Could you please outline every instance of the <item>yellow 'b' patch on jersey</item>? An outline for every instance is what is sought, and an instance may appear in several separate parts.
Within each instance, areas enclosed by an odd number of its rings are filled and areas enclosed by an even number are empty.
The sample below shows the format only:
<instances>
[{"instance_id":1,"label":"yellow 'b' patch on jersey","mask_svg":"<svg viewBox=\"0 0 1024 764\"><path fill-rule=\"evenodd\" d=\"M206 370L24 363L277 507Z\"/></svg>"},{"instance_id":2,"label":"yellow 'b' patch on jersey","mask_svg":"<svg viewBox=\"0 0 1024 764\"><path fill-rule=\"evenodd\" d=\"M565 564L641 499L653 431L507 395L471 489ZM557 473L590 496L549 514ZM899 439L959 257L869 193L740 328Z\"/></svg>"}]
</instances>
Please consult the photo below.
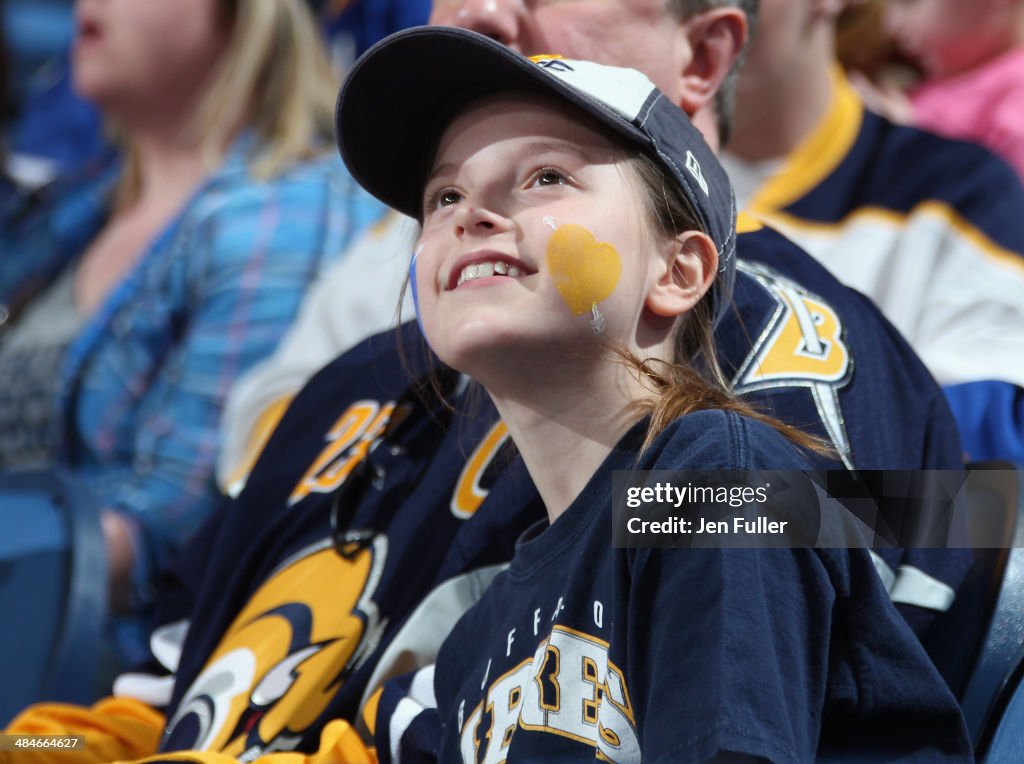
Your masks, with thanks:
<instances>
[{"instance_id":1,"label":"yellow 'b' patch on jersey","mask_svg":"<svg viewBox=\"0 0 1024 764\"><path fill-rule=\"evenodd\" d=\"M769 388L790 387L806 388L814 400L817 411L839 457L849 469L853 467L852 450L846 431L838 393L851 381L853 370L853 359L845 338L845 328L836 310L823 298L810 292L765 266L742 260L737 266L756 280L775 300L776 308L732 382L733 392L740 395Z\"/></svg>"},{"instance_id":2,"label":"yellow 'b' patch on jersey","mask_svg":"<svg viewBox=\"0 0 1024 764\"><path fill-rule=\"evenodd\" d=\"M852 358L844 337L845 329L839 316L832 306L822 298L809 292L766 267L749 263L741 263L740 268L756 279L775 299L777 307L771 319L755 342L753 349L733 381L733 390L739 394L781 383L793 385L826 384L841 387L848 383L852 370Z\"/></svg>"},{"instance_id":3,"label":"yellow 'b' patch on jersey","mask_svg":"<svg viewBox=\"0 0 1024 764\"><path fill-rule=\"evenodd\" d=\"M780 289L775 293L785 306L771 333L761 344L753 365L741 382L746 386L762 381L798 379L829 383L841 382L847 377L850 365L850 355L842 336L842 325L835 311L824 301L786 289Z\"/></svg>"}]
</instances>

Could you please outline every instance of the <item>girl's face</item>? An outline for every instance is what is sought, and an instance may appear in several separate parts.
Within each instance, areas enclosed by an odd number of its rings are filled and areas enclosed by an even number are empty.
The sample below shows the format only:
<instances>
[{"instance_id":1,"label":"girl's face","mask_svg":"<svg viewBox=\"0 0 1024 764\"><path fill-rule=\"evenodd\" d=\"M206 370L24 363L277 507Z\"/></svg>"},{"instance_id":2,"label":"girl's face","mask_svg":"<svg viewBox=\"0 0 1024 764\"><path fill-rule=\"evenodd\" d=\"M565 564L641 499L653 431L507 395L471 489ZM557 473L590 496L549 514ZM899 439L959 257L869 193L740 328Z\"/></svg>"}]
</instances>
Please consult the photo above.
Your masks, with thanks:
<instances>
[{"instance_id":1,"label":"girl's face","mask_svg":"<svg viewBox=\"0 0 1024 764\"><path fill-rule=\"evenodd\" d=\"M886 30L903 51L920 65L929 77L939 78L967 70L1000 53L1012 43L1016 30L1019 0L886 0L884 17Z\"/></svg>"},{"instance_id":2,"label":"girl's face","mask_svg":"<svg viewBox=\"0 0 1024 764\"><path fill-rule=\"evenodd\" d=\"M618 148L556 103L540 99L507 95L478 102L455 119L444 133L425 186L423 228L412 268L419 314L428 341L445 363L486 381L486 374L526 362L533 368L595 346L595 305L604 324L603 332L633 348L643 344L645 300L656 276L658 258L669 259L674 242L656 244L643 207L639 184Z\"/></svg>"},{"instance_id":3,"label":"girl's face","mask_svg":"<svg viewBox=\"0 0 1024 764\"><path fill-rule=\"evenodd\" d=\"M167 110L193 103L225 46L229 31L222 15L220 0L77 0L75 10L77 24L73 48L73 82L78 93L118 118L167 114Z\"/></svg>"}]
</instances>

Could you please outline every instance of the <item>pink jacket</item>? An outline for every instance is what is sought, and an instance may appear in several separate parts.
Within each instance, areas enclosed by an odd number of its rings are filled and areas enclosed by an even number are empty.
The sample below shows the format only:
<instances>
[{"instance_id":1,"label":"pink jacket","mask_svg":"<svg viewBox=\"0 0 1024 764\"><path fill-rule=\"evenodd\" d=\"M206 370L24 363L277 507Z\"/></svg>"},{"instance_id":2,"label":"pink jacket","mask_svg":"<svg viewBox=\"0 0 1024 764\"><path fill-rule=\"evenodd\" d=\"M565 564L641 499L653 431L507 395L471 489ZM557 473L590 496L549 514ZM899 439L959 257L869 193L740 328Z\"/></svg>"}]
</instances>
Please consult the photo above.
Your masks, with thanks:
<instances>
[{"instance_id":1,"label":"pink jacket","mask_svg":"<svg viewBox=\"0 0 1024 764\"><path fill-rule=\"evenodd\" d=\"M911 94L917 126L951 137L974 141L988 147L1014 166L1020 176L1024 179L1024 47L1017 47L984 65L959 75L924 83Z\"/></svg>"}]
</instances>

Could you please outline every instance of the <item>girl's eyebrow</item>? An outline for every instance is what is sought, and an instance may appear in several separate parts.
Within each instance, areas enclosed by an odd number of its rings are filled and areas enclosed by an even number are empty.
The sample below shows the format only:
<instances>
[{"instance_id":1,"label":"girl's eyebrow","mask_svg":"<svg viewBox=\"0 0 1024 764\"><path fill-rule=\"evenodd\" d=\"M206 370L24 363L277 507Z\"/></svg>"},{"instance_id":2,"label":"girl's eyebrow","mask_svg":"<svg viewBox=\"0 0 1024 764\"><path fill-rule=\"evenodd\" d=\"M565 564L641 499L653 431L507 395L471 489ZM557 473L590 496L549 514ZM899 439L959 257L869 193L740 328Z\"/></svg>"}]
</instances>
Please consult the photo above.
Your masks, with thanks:
<instances>
[{"instance_id":1,"label":"girl's eyebrow","mask_svg":"<svg viewBox=\"0 0 1024 764\"><path fill-rule=\"evenodd\" d=\"M566 154L577 160L594 164L599 164L608 161L608 152L601 148L585 145L562 139L539 139L518 146L515 153L516 158L538 158L546 154Z\"/></svg>"},{"instance_id":2,"label":"girl's eyebrow","mask_svg":"<svg viewBox=\"0 0 1024 764\"><path fill-rule=\"evenodd\" d=\"M454 172L458 167L455 163L447 162L436 167L432 170L424 181L424 185L428 184L434 180L437 176L447 173Z\"/></svg>"},{"instance_id":3,"label":"girl's eyebrow","mask_svg":"<svg viewBox=\"0 0 1024 764\"><path fill-rule=\"evenodd\" d=\"M521 152L530 155L546 152L567 152L581 156L585 156L584 148L577 144L566 140L558 139L544 139L531 142L520 147Z\"/></svg>"},{"instance_id":4,"label":"girl's eyebrow","mask_svg":"<svg viewBox=\"0 0 1024 764\"><path fill-rule=\"evenodd\" d=\"M602 152L600 160L598 160L599 151L596 147L582 146L567 140L559 139L538 139L518 146L510 155L514 160L523 157L532 157L546 153L568 153L582 160L592 162L607 161L607 155ZM425 180L425 184L430 182L440 175L457 171L458 165L452 162L446 162L433 169Z\"/></svg>"}]
</instances>

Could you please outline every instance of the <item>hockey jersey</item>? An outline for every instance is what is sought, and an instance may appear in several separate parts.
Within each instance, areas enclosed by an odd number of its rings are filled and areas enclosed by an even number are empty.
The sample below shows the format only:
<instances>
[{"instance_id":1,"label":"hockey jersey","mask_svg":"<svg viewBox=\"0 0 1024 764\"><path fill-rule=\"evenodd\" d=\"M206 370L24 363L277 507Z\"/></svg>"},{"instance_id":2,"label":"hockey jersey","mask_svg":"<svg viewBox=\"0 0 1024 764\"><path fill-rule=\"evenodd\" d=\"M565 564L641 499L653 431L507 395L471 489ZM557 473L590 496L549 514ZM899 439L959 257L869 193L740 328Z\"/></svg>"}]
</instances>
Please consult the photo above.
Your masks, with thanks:
<instances>
[{"instance_id":1,"label":"hockey jersey","mask_svg":"<svg viewBox=\"0 0 1024 764\"><path fill-rule=\"evenodd\" d=\"M869 296L907 339L943 386L994 380L1006 386L1024 387L1024 190L1014 170L984 148L894 123L865 109L838 67L833 72L833 98L829 109L814 131L778 165L771 167L764 181L757 167L726 153L722 161L738 189L753 185L752 196L738 200L747 210L775 227L810 253L843 283ZM978 387L967 402L962 395L952 398L969 455L974 459L995 456L1024 460L1021 443L1024 421L1020 411L1006 404L1013 396L998 387ZM1013 422L1010 436L993 445L985 421Z\"/></svg>"}]
</instances>

